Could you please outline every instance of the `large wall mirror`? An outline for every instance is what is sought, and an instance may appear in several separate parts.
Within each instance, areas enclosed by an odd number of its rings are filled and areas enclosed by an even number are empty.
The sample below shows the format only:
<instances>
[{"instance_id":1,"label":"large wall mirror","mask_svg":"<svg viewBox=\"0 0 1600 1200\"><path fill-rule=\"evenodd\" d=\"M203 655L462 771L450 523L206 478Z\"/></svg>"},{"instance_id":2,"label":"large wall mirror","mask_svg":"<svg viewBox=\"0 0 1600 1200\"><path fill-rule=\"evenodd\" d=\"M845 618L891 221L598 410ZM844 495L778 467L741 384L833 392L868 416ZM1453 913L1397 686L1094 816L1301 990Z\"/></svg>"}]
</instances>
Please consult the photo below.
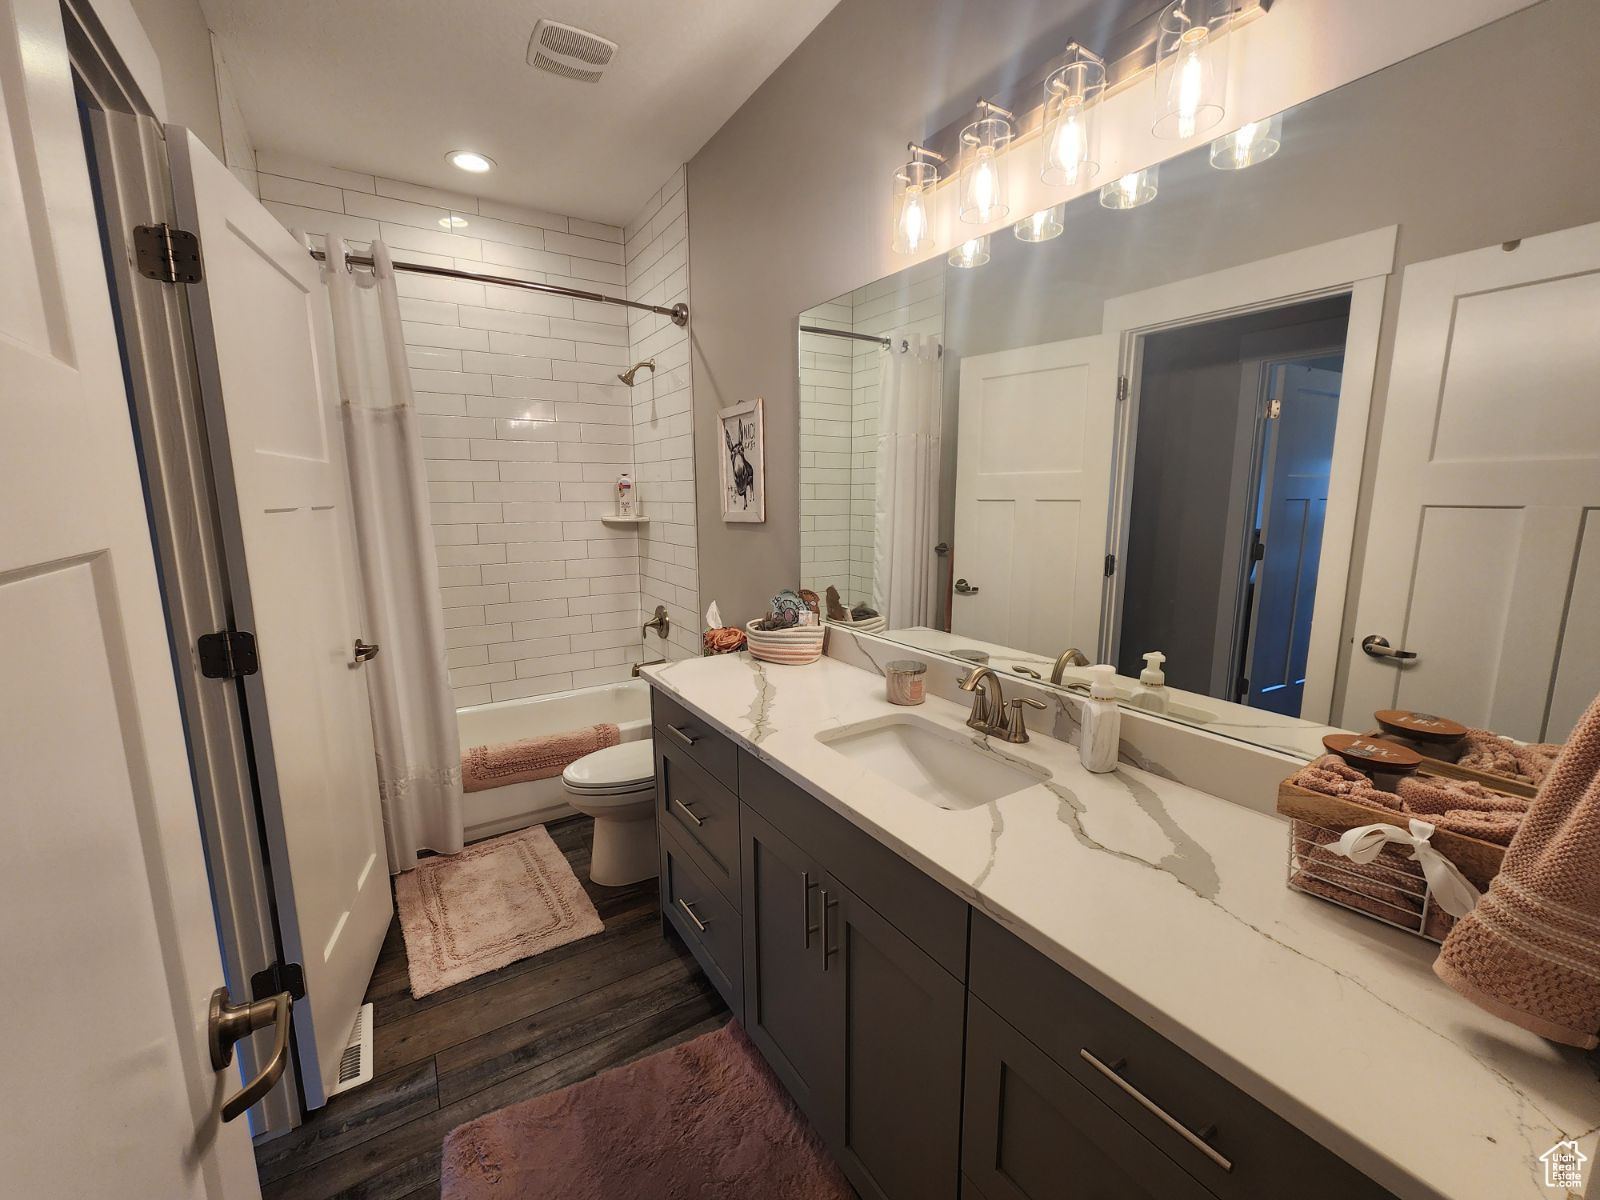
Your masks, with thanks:
<instances>
[{"instance_id":1,"label":"large wall mirror","mask_svg":"<svg viewBox=\"0 0 1600 1200\"><path fill-rule=\"evenodd\" d=\"M1600 168L1593 112L1576 78L1521 77L1502 103L1485 103L1485 73L1505 57L1530 61L1525 13L1301 105L1263 129L1247 166L1205 142L1140 178L1096 180L1106 188L799 313L801 580L882 614L892 640L1082 689L1090 662L1114 663L1124 699L1209 730L1309 758L1330 726L1366 731L1377 708L1423 709L1528 741L1561 741L1600 688ZM1154 696L1138 682L1148 654L1164 655L1165 694Z\"/></svg>"}]
</instances>

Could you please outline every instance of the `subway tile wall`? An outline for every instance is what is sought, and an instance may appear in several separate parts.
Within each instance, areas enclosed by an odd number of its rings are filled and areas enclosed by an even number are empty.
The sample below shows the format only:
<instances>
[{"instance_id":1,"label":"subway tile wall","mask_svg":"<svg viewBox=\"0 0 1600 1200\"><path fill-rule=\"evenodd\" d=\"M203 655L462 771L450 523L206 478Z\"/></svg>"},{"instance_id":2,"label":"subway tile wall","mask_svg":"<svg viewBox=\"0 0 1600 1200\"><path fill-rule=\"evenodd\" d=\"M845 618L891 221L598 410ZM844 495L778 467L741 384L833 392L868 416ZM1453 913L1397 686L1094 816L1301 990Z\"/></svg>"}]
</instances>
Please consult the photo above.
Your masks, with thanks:
<instances>
[{"instance_id":1,"label":"subway tile wall","mask_svg":"<svg viewBox=\"0 0 1600 1200\"><path fill-rule=\"evenodd\" d=\"M693 480L652 478L644 503L663 512L661 536L606 525L618 472L635 470L635 434L650 438L649 472L653 477L689 453L686 337L681 389L663 393L653 413L616 376L635 356L634 341L669 352L670 335L628 322L627 309L485 284L402 274L396 280L424 441L455 702L467 706L625 679L647 653L640 636L642 582L649 602L692 614L694 603ZM685 275L652 271L644 261L649 243L665 243L652 262L669 262L673 220L640 222L638 255L628 255L621 228L315 164L262 150L256 158L261 199L285 225L312 233L337 233L359 246L379 237L408 260L619 294L635 290L628 263L639 261L638 290L686 288ZM682 223L681 172L675 200Z\"/></svg>"}]
</instances>

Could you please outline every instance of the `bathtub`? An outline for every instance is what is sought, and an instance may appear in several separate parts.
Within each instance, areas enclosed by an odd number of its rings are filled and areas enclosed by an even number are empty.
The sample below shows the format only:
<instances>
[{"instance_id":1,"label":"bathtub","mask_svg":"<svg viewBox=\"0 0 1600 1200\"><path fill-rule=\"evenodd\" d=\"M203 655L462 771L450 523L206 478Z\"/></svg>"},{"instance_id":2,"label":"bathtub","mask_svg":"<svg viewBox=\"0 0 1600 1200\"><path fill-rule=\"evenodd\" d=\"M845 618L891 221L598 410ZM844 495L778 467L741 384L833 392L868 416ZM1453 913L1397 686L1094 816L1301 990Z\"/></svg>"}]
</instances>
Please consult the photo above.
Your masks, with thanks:
<instances>
[{"instance_id":1,"label":"bathtub","mask_svg":"<svg viewBox=\"0 0 1600 1200\"><path fill-rule=\"evenodd\" d=\"M501 743L606 722L618 724L622 741L642 740L650 736L649 687L642 679L535 697L499 702L457 709L460 743L463 750L480 745ZM559 777L465 793L462 801L466 840L472 841L572 814Z\"/></svg>"}]
</instances>

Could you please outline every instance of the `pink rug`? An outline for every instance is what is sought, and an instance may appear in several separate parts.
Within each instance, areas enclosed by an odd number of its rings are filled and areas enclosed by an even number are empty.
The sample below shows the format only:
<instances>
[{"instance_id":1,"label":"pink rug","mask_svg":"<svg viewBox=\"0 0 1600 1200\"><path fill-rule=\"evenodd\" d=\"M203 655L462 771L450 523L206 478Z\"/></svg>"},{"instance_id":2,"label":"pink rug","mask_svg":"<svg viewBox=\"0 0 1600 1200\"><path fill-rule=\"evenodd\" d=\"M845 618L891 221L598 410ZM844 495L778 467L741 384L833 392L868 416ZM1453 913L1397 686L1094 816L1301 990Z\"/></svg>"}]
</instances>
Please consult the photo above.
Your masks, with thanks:
<instances>
[{"instance_id":1,"label":"pink rug","mask_svg":"<svg viewBox=\"0 0 1600 1200\"><path fill-rule=\"evenodd\" d=\"M845 1200L855 1195L736 1022L722 1029L563 1089L521 1102L454 1129L445 1140L441 1173L441 1200Z\"/></svg>"},{"instance_id":2,"label":"pink rug","mask_svg":"<svg viewBox=\"0 0 1600 1200\"><path fill-rule=\"evenodd\" d=\"M468 846L456 855L427 858L396 879L396 897L406 948L412 995L418 999L465 980L604 930L602 922L564 856L541 825Z\"/></svg>"}]
</instances>

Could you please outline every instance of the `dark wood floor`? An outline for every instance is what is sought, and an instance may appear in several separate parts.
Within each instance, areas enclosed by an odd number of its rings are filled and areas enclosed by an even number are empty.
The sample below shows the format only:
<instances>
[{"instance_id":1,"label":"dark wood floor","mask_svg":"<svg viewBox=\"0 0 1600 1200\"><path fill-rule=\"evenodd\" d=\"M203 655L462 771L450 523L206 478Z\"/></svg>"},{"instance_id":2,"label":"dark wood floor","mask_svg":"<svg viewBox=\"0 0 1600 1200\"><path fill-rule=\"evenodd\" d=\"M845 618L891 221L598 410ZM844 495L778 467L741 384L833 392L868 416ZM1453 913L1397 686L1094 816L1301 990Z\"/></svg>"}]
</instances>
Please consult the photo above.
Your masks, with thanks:
<instances>
[{"instance_id":1,"label":"dark wood floor","mask_svg":"<svg viewBox=\"0 0 1600 1200\"><path fill-rule=\"evenodd\" d=\"M410 996L404 947L397 921L392 925L366 998L374 1003L375 1077L371 1083L335 1098L292 1133L257 1147L257 1159L265 1200L417 1200L437 1198L442 1139L454 1126L528 1097L556 1089L719 1027L728 1019L726 1008L678 939L662 935L655 881L619 888L598 887L588 882L591 821L579 816L548 826L605 922L604 932L415 1001Z\"/></svg>"}]
</instances>

